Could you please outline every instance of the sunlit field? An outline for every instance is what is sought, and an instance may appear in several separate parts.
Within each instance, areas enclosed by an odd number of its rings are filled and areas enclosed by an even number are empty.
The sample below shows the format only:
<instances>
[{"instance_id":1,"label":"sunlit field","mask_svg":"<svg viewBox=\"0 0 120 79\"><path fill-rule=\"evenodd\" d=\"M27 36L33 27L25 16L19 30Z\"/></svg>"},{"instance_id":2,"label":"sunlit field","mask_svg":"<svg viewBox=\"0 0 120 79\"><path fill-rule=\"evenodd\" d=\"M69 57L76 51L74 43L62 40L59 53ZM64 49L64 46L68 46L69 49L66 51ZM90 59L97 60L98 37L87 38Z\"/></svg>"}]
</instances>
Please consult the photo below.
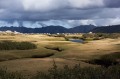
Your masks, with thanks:
<instances>
[{"instance_id":1,"label":"sunlit field","mask_svg":"<svg viewBox=\"0 0 120 79\"><path fill-rule=\"evenodd\" d=\"M80 65L81 68L88 67L101 67L101 65L99 64L88 63L91 61L95 59L98 59L105 55L109 55L111 54L118 53L119 56L120 54L120 38L107 38L96 40L84 40L84 43L82 43L72 42L65 39L66 36L66 38L73 38L78 37L77 39L83 38L81 37L83 36L82 34L70 35L66 35L63 38L61 35L61 37L39 34L22 34L18 35L1 35L0 38L1 43L3 41L22 42L27 42L37 46L35 48L20 50L18 49L0 50L0 68L3 69L8 69L5 71L10 72L17 72L27 77L31 77L31 75L36 75L37 72L47 72L49 68L53 67L54 61L58 68L63 68L63 66L67 65L72 68L73 67L77 64L81 64ZM120 58L118 57L115 59L119 62Z\"/></svg>"}]
</instances>

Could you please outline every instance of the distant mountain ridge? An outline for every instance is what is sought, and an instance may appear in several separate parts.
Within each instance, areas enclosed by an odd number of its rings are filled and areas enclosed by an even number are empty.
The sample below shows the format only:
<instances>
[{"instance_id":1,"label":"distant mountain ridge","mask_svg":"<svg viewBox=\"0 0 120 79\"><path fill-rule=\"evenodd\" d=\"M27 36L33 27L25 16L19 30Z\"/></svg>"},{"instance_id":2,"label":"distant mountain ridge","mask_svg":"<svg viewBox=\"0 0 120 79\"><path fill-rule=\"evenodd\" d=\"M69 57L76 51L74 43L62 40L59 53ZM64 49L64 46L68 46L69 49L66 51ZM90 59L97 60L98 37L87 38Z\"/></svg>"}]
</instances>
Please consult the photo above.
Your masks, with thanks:
<instances>
[{"instance_id":1,"label":"distant mountain ridge","mask_svg":"<svg viewBox=\"0 0 120 79\"><path fill-rule=\"evenodd\" d=\"M12 27L14 26L10 27L0 27L0 31L7 31L7 30L20 32L23 33L87 33L94 28L97 28L93 25L81 25L83 26L79 26L72 28L68 28L70 29L60 26L50 26L39 28L34 28L20 27Z\"/></svg>"},{"instance_id":2,"label":"distant mountain ridge","mask_svg":"<svg viewBox=\"0 0 120 79\"><path fill-rule=\"evenodd\" d=\"M95 28L97 27L93 25L82 25L80 26L79 26L72 28L69 29L71 33L87 33L94 29Z\"/></svg>"},{"instance_id":3,"label":"distant mountain ridge","mask_svg":"<svg viewBox=\"0 0 120 79\"><path fill-rule=\"evenodd\" d=\"M120 33L120 25L111 25L113 26L109 26L97 27L92 30L93 33Z\"/></svg>"},{"instance_id":4,"label":"distant mountain ridge","mask_svg":"<svg viewBox=\"0 0 120 79\"><path fill-rule=\"evenodd\" d=\"M53 33L51 34L56 33L87 33L91 32L96 33L120 33L120 25L116 25L108 26L97 27L93 25L83 25L71 28L67 28L60 26L56 26L50 25L52 26L48 26L39 28L34 28L20 27L13 27L15 26L7 27L0 27L0 31L7 31L7 30L20 32L21 33Z\"/></svg>"}]
</instances>

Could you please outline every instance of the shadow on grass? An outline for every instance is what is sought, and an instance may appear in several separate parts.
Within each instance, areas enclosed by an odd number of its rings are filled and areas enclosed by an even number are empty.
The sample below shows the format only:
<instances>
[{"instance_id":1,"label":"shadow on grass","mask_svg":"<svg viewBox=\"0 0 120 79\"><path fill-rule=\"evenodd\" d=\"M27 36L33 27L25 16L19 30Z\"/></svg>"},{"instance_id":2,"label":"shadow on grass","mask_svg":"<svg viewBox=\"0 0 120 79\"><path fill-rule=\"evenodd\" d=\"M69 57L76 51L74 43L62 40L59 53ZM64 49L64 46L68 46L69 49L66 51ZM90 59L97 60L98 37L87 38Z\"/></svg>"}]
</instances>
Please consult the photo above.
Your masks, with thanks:
<instances>
[{"instance_id":1,"label":"shadow on grass","mask_svg":"<svg viewBox=\"0 0 120 79\"><path fill-rule=\"evenodd\" d=\"M36 55L34 55L30 58L45 58L50 57L54 55L54 53L46 53L48 54L44 53L46 54Z\"/></svg>"},{"instance_id":2,"label":"shadow on grass","mask_svg":"<svg viewBox=\"0 0 120 79\"><path fill-rule=\"evenodd\" d=\"M59 47L53 47L48 46L44 47L47 49L54 50L60 52L64 51L64 49Z\"/></svg>"},{"instance_id":3,"label":"shadow on grass","mask_svg":"<svg viewBox=\"0 0 120 79\"><path fill-rule=\"evenodd\" d=\"M114 53L101 56L99 59L93 59L89 61L87 61L87 63L100 65L105 67L108 68L110 66L120 64L120 52L116 52Z\"/></svg>"}]
</instances>

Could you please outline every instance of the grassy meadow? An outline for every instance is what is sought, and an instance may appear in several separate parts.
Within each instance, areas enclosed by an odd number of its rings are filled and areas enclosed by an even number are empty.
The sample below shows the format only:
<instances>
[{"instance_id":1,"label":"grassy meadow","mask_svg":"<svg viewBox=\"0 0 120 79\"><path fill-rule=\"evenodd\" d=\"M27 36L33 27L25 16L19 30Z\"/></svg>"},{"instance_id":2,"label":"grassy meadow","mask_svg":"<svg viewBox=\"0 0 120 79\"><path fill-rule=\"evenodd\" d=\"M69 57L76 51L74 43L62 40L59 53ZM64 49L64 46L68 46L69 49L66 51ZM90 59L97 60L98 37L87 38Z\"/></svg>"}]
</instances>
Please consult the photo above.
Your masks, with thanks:
<instances>
[{"instance_id":1,"label":"grassy meadow","mask_svg":"<svg viewBox=\"0 0 120 79\"><path fill-rule=\"evenodd\" d=\"M15 72L20 73L25 76L28 77L30 77L37 74L38 70L40 72L46 72L52 67L53 67L54 61L56 66L57 65L58 68L62 68L66 65L67 65L71 68L75 66L76 64L80 64L80 67L84 70L85 67L90 67L97 68L95 67L100 67L102 66L98 64L88 63L88 61L101 58L104 56L115 56L113 57L116 61L120 62L120 42L120 38L108 38L93 40L87 41L89 40L85 40L85 43L78 43L69 41L64 38L65 37L59 36L52 36L40 34L23 34L19 35L0 35L0 42L5 41L10 41L19 43L26 42L30 43L29 46L32 44L37 46L33 49L32 48L30 49L19 50L15 48L13 51L13 49L5 50L0 50L0 69L7 69L6 72L11 73L9 72L17 73ZM68 38L78 38L76 39L82 38L82 34L78 34L76 35L64 35ZM89 78L82 78L85 79L91 79ZM39 77L35 79L40 79ZM56 79L60 79L58 78L53 78ZM27 45L24 47L28 47ZM44 78L42 79L46 79L48 78ZM69 78L64 78L67 79ZM78 79L80 78L75 78ZM117 56L116 54L117 52ZM115 52L115 55L114 54ZM107 72L107 69L106 70Z\"/></svg>"}]
</instances>

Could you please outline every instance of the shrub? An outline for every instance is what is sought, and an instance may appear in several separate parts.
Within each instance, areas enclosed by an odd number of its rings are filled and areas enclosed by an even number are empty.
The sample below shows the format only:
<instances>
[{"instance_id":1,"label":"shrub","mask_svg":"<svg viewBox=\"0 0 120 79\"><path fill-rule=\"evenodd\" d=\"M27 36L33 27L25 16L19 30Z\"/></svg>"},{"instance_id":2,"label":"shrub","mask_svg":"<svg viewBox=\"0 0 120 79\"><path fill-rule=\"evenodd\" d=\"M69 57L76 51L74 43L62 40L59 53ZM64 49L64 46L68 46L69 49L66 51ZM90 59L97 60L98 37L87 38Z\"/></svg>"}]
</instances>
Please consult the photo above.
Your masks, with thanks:
<instances>
[{"instance_id":1,"label":"shrub","mask_svg":"<svg viewBox=\"0 0 120 79\"><path fill-rule=\"evenodd\" d=\"M53 67L48 70L48 73L41 73L43 72L36 73L38 74L34 77L32 78L35 79L120 79L120 66L118 65L119 66L114 66L110 67L107 69L108 68L99 67L93 68L95 67L87 67L81 68L79 64L74 66L75 67L71 68L67 65L66 65L61 69L58 68L56 64L53 64Z\"/></svg>"},{"instance_id":2,"label":"shrub","mask_svg":"<svg viewBox=\"0 0 120 79\"><path fill-rule=\"evenodd\" d=\"M47 36L56 37L65 37L65 35L63 34L52 34Z\"/></svg>"},{"instance_id":3,"label":"shrub","mask_svg":"<svg viewBox=\"0 0 120 79\"><path fill-rule=\"evenodd\" d=\"M47 73L45 72L39 72L34 76L33 76L30 78L26 78L22 75L21 74L16 72L17 73L8 73L6 70L0 69L0 79L120 79L120 65L114 66L108 67L110 68L98 67L86 67L82 68L81 69L80 64L78 64L73 67L72 68L67 65L66 64L63 68L59 69L57 65L56 65L54 61L53 67L49 69Z\"/></svg>"},{"instance_id":4,"label":"shrub","mask_svg":"<svg viewBox=\"0 0 120 79\"><path fill-rule=\"evenodd\" d=\"M116 60L119 59L120 59L120 52L116 52L111 54L101 56L99 59L94 59L89 61L89 63L94 64L103 65L101 66L108 67L112 65L116 65L120 63L120 62Z\"/></svg>"},{"instance_id":5,"label":"shrub","mask_svg":"<svg viewBox=\"0 0 120 79\"><path fill-rule=\"evenodd\" d=\"M65 35L63 34L59 34L55 35L55 37L65 37Z\"/></svg>"},{"instance_id":6,"label":"shrub","mask_svg":"<svg viewBox=\"0 0 120 79\"><path fill-rule=\"evenodd\" d=\"M26 79L24 76L19 73L15 72L16 73L11 73L7 72L7 71L6 67L5 69L0 69L0 79Z\"/></svg>"},{"instance_id":7,"label":"shrub","mask_svg":"<svg viewBox=\"0 0 120 79\"><path fill-rule=\"evenodd\" d=\"M24 50L29 49L33 49L37 48L35 44L28 42L19 42L21 43L17 43L19 44L15 47L19 50Z\"/></svg>"},{"instance_id":8,"label":"shrub","mask_svg":"<svg viewBox=\"0 0 120 79\"><path fill-rule=\"evenodd\" d=\"M23 50L34 49L38 47L34 44L29 42L20 42L6 41L1 41L0 44L0 50Z\"/></svg>"},{"instance_id":9,"label":"shrub","mask_svg":"<svg viewBox=\"0 0 120 79\"><path fill-rule=\"evenodd\" d=\"M67 41L69 41L69 38L65 37L63 38Z\"/></svg>"},{"instance_id":10,"label":"shrub","mask_svg":"<svg viewBox=\"0 0 120 79\"><path fill-rule=\"evenodd\" d=\"M109 38L115 39L120 37L120 34L118 33L94 33L92 34L83 34L81 38L81 39L85 40L89 39L98 40L102 39Z\"/></svg>"}]
</instances>

